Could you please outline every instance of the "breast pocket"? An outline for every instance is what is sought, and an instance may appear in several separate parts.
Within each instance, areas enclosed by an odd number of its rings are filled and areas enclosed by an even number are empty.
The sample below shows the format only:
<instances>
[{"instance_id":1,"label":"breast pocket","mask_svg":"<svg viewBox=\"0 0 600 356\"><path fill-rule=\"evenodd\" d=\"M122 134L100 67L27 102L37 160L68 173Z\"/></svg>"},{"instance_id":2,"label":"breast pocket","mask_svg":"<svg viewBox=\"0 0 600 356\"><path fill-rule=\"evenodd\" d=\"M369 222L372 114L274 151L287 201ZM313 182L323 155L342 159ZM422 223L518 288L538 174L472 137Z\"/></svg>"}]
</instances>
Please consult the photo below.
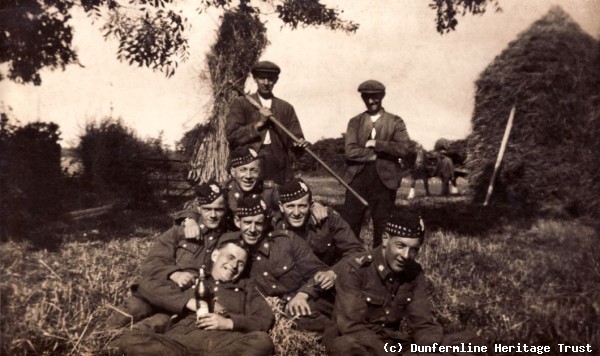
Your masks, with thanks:
<instances>
[{"instance_id":1,"label":"breast pocket","mask_svg":"<svg viewBox=\"0 0 600 356\"><path fill-rule=\"evenodd\" d=\"M200 251L200 246L194 243L184 240L179 242L175 252L176 262L177 265L183 268L196 268L198 263L197 256Z\"/></svg>"},{"instance_id":2,"label":"breast pocket","mask_svg":"<svg viewBox=\"0 0 600 356\"><path fill-rule=\"evenodd\" d=\"M295 264L291 257L289 259L285 260L278 261L271 266L271 273L274 277L278 279L278 278L282 277L294 269Z\"/></svg>"}]
</instances>

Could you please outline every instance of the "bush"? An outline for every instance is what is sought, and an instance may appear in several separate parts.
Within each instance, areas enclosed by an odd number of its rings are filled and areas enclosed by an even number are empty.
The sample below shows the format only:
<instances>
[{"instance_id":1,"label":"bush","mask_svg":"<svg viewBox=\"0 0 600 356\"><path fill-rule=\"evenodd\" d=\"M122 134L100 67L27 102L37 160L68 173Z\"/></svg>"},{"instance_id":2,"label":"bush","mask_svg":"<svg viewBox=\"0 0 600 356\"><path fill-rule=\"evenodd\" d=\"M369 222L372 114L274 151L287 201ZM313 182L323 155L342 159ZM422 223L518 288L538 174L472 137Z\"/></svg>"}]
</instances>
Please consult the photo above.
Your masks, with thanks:
<instances>
[{"instance_id":1,"label":"bush","mask_svg":"<svg viewBox=\"0 0 600 356\"><path fill-rule=\"evenodd\" d=\"M124 125L120 119L105 118L99 123L93 122L86 125L85 131L80 140L77 151L81 158L84 169L81 178L85 187L94 193L99 201L124 200L136 206L154 203L152 187L149 182L148 176L157 162L148 159L152 158L166 159L166 155L161 146L160 139L145 142L138 138L134 131Z\"/></svg>"},{"instance_id":2,"label":"bush","mask_svg":"<svg viewBox=\"0 0 600 356\"><path fill-rule=\"evenodd\" d=\"M40 221L44 222L55 218L63 212L63 203L64 197L60 161L61 148L59 144L60 134L58 125L52 123L36 122L28 124L22 127L9 125L7 115L2 113L2 128L0 132L0 201L3 213L0 222L2 235L8 234L22 237L28 225L39 225Z\"/></svg>"}]
</instances>

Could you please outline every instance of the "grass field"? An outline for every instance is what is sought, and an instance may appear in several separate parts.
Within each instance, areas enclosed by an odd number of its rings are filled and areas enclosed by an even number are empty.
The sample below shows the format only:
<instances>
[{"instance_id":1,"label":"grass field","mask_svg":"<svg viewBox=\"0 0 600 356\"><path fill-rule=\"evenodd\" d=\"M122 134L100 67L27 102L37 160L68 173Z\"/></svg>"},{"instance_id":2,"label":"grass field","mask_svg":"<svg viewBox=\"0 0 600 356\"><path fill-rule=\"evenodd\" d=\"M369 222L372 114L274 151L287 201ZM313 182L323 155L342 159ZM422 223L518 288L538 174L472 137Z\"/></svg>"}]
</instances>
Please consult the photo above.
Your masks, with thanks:
<instances>
[{"instance_id":1,"label":"grass field","mask_svg":"<svg viewBox=\"0 0 600 356\"><path fill-rule=\"evenodd\" d=\"M418 198L410 202L403 200L408 191L404 187L398 194L397 206L420 211L429 228L425 246L418 257L433 285L432 296L437 318L448 331L468 329L477 332L488 346L498 343L505 345L527 344L552 346L550 354L558 354L558 344L575 345L591 345L595 355L600 353L600 240L596 231L588 222L575 220L558 220L548 217L527 217L511 213L510 209L485 210L470 204L464 196ZM1 243L0 250L1 355L108 354L107 343L121 331L107 329L104 324L106 317L125 297L129 286L137 275L139 264L157 234L169 227L170 222L166 212L140 212L125 211L93 221L39 231L39 242L15 241ZM281 321L273 333L280 354L320 354L322 350L309 335L294 336ZM308 178L317 199L339 209L343 201L343 188L329 178ZM372 233L369 226L361 234L368 240ZM431 188L434 194L439 193L439 184Z\"/></svg>"}]
</instances>

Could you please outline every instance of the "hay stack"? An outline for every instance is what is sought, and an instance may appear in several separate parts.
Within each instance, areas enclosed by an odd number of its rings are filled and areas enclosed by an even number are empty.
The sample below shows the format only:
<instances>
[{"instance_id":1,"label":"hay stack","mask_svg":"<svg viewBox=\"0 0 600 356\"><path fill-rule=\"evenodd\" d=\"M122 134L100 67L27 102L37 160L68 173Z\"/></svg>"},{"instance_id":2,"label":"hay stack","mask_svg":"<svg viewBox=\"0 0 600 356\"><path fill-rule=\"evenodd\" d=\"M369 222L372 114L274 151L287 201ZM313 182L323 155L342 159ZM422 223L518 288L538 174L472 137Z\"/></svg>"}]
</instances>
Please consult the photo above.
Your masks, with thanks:
<instances>
[{"instance_id":1,"label":"hay stack","mask_svg":"<svg viewBox=\"0 0 600 356\"><path fill-rule=\"evenodd\" d=\"M228 83L233 83L242 86L250 71L251 66L257 61L268 42L266 36L266 28L259 18L257 13L244 8L249 11L235 10L227 11L223 14L221 25L217 33L217 39L207 56L207 63L213 95L213 109L207 123L207 132L197 143L194 154L190 162L191 166L189 181L206 181L211 178L215 178L220 181L225 181L228 177L225 167L227 162L229 151L224 129L228 108L237 95Z\"/></svg>"},{"instance_id":2,"label":"hay stack","mask_svg":"<svg viewBox=\"0 0 600 356\"><path fill-rule=\"evenodd\" d=\"M561 8L555 7L512 42L485 70L476 83L476 102L472 120L473 132L469 137L467 165L471 187L477 202L483 201L511 108L515 104L517 109L513 127L495 189L493 199L506 201L516 207L531 208L578 215L582 213L598 214L600 159L598 155L598 138L600 127L598 97L600 79L598 41L582 31Z\"/></svg>"}]
</instances>

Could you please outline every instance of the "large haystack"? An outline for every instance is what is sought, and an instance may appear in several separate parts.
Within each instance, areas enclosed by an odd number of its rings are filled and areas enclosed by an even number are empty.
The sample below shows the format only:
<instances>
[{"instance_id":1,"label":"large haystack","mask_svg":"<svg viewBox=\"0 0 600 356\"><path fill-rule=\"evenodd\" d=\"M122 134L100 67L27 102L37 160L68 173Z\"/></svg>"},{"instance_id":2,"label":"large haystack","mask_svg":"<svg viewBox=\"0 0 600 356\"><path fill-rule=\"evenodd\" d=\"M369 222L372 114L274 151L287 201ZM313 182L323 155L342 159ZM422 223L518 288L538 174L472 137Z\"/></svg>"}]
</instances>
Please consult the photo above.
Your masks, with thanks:
<instances>
[{"instance_id":1,"label":"large haystack","mask_svg":"<svg viewBox=\"0 0 600 356\"><path fill-rule=\"evenodd\" d=\"M514 206L580 214L598 214L600 159L598 155L598 142L600 133L599 94L600 73L598 41L582 31L561 8L555 7L508 46L481 75L477 83L476 102L472 120L473 132L469 138L467 166L471 173L469 177L475 200L482 201L488 186L511 107L516 104L516 114L513 127L495 189L493 199L506 201Z\"/></svg>"}]
</instances>

